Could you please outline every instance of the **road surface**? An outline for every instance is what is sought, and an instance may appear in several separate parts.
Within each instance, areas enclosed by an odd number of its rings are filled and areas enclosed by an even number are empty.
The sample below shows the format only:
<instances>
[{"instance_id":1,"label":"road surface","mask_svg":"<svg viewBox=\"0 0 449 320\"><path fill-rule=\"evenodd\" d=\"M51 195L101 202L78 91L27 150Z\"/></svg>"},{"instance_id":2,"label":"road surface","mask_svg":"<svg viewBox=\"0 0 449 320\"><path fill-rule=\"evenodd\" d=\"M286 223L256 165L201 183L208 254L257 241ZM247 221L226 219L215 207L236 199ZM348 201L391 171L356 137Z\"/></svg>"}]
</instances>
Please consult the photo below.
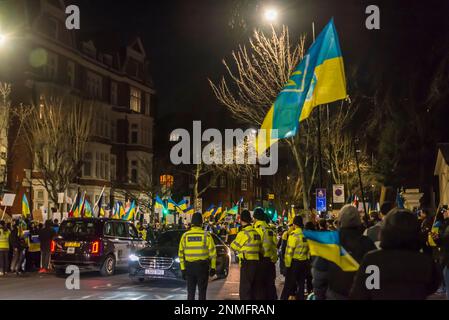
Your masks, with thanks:
<instances>
[{"instance_id":1,"label":"road surface","mask_svg":"<svg viewBox=\"0 0 449 320\"><path fill-rule=\"evenodd\" d=\"M184 281L170 281L164 280L146 281L142 283L132 281L128 276L125 270L115 275L110 277L101 277L97 272L81 273L80 286L80 290L68 290L65 285L66 279L52 274L48 274L28 273L22 276L10 275L0 277L0 299L47 300L186 300L186 286ZM239 276L238 264L232 263L229 275L227 279L215 280L209 282L207 298L217 300L238 300ZM283 285L283 277L279 276L277 280L277 284L279 295Z\"/></svg>"}]
</instances>

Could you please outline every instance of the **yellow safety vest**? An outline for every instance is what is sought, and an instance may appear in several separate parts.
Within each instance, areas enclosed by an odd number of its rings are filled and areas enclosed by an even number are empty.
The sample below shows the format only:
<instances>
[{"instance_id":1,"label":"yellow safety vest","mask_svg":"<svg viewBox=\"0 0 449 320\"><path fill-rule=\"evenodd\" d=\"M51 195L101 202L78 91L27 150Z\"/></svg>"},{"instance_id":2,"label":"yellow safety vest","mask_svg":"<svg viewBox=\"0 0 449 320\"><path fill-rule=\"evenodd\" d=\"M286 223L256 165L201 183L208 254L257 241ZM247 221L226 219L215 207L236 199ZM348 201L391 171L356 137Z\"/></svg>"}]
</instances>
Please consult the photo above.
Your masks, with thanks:
<instances>
[{"instance_id":1,"label":"yellow safety vest","mask_svg":"<svg viewBox=\"0 0 449 320\"><path fill-rule=\"evenodd\" d=\"M271 229L265 221L256 221L254 225L255 229L261 237L262 242L263 256L264 258L268 258L274 263L276 262L278 257L277 254L277 241L275 232Z\"/></svg>"},{"instance_id":2,"label":"yellow safety vest","mask_svg":"<svg viewBox=\"0 0 449 320\"><path fill-rule=\"evenodd\" d=\"M147 231L144 229L140 230L138 230L138 232L141 236L143 240L146 240L147 238Z\"/></svg>"},{"instance_id":3,"label":"yellow safety vest","mask_svg":"<svg viewBox=\"0 0 449 320\"><path fill-rule=\"evenodd\" d=\"M231 247L234 251L238 252L239 261L249 260L256 261L260 260L260 255L263 253L261 237L254 229L250 224L241 230L237 235L235 240L231 243Z\"/></svg>"},{"instance_id":4,"label":"yellow safety vest","mask_svg":"<svg viewBox=\"0 0 449 320\"><path fill-rule=\"evenodd\" d=\"M286 267L290 267L293 259L300 261L303 261L309 259L309 248L306 237L305 238L301 229L297 228L289 235L285 255L284 261Z\"/></svg>"},{"instance_id":5,"label":"yellow safety vest","mask_svg":"<svg viewBox=\"0 0 449 320\"><path fill-rule=\"evenodd\" d=\"M180 266L181 270L185 270L185 262L192 262L210 260L210 265L211 269L216 269L216 250L214 241L212 237L208 231L204 231L201 227L194 226L188 231L183 234L181 238L179 246L178 255L180 262Z\"/></svg>"},{"instance_id":6,"label":"yellow safety vest","mask_svg":"<svg viewBox=\"0 0 449 320\"><path fill-rule=\"evenodd\" d=\"M0 250L5 250L5 249L9 250L9 240L10 232L11 231L7 230L0 229Z\"/></svg>"},{"instance_id":7,"label":"yellow safety vest","mask_svg":"<svg viewBox=\"0 0 449 320\"><path fill-rule=\"evenodd\" d=\"M31 252L40 252L40 240L38 235L31 235L27 238L28 246L28 251Z\"/></svg>"}]
</instances>

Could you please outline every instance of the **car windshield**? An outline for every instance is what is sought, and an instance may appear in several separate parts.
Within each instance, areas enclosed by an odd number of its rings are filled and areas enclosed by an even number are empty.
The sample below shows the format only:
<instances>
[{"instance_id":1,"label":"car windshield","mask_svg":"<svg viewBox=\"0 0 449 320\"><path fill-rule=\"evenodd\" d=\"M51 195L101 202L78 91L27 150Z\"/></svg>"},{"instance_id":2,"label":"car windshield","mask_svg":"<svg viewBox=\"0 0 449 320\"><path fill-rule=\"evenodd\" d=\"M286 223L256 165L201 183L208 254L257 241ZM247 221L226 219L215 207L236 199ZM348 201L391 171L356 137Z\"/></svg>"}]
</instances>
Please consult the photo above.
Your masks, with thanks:
<instances>
[{"instance_id":1,"label":"car windshield","mask_svg":"<svg viewBox=\"0 0 449 320\"><path fill-rule=\"evenodd\" d=\"M92 221L79 220L76 220L72 221L64 221L61 225L59 230L59 234L64 237L71 236L84 236L95 235L96 233L96 226L94 222Z\"/></svg>"},{"instance_id":2,"label":"car windshield","mask_svg":"<svg viewBox=\"0 0 449 320\"><path fill-rule=\"evenodd\" d=\"M170 231L162 233L158 236L157 240L157 244L160 246L170 246L175 247L179 246L179 244L181 237L184 232L185 231Z\"/></svg>"}]
</instances>

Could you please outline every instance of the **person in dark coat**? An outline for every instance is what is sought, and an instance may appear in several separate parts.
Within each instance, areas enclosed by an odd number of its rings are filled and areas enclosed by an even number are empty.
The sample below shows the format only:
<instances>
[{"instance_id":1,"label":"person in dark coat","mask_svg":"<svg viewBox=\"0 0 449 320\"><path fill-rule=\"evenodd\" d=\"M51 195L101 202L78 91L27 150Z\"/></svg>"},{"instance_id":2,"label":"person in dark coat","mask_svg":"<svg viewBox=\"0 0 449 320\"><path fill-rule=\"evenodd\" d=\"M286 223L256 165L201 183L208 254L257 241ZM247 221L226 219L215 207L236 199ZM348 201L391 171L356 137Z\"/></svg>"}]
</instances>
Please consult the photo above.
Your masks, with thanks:
<instances>
[{"instance_id":1,"label":"person in dark coat","mask_svg":"<svg viewBox=\"0 0 449 320\"><path fill-rule=\"evenodd\" d=\"M12 231L10 237L10 246L13 253L11 263L11 271L19 275L23 272L22 268L22 264L25 258L25 252L27 245L25 239L21 230L19 220L15 220Z\"/></svg>"},{"instance_id":2,"label":"person in dark coat","mask_svg":"<svg viewBox=\"0 0 449 320\"><path fill-rule=\"evenodd\" d=\"M364 229L358 210L353 205L345 205L340 211L338 221L340 244L359 264L361 262L365 254L376 249L374 243L367 237L363 235ZM344 271L334 263L329 262L321 257L317 257L313 262L312 271L314 287L318 287L321 292L327 287L325 298L329 300L345 300L349 299L349 294L356 272L350 272ZM322 295L318 299L324 299ZM317 294L314 289L315 295Z\"/></svg>"},{"instance_id":3,"label":"person in dark coat","mask_svg":"<svg viewBox=\"0 0 449 320\"><path fill-rule=\"evenodd\" d=\"M380 249L368 253L364 258L356 275L350 295L351 299L370 300L423 300L437 290L440 282L440 272L437 266L430 256L420 252L421 245L420 238L420 226L416 217L409 210L396 208L387 214L381 227L380 240ZM377 266L377 271L368 271L367 266ZM378 279L375 278L374 272L378 272ZM367 284L372 285L369 289Z\"/></svg>"},{"instance_id":4,"label":"person in dark coat","mask_svg":"<svg viewBox=\"0 0 449 320\"><path fill-rule=\"evenodd\" d=\"M47 220L43 229L39 230L39 236L41 251L41 268L38 273L47 273L50 267L50 263L51 251L50 253L51 246L51 242L56 235L53 225L51 220Z\"/></svg>"}]
</instances>

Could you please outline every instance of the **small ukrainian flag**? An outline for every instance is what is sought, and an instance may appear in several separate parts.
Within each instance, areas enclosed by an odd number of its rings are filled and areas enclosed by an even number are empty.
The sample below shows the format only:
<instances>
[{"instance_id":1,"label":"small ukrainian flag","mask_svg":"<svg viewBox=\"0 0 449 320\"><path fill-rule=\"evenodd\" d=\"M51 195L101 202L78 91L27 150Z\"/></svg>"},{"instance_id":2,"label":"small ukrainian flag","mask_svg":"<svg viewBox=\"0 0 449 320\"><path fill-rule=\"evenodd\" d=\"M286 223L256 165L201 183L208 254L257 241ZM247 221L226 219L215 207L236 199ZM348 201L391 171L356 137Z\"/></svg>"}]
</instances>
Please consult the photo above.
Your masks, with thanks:
<instances>
[{"instance_id":1,"label":"small ukrainian flag","mask_svg":"<svg viewBox=\"0 0 449 320\"><path fill-rule=\"evenodd\" d=\"M303 233L309 245L311 255L320 257L334 263L344 271L349 272L356 272L359 268L359 264L340 244L339 231L319 231L303 230Z\"/></svg>"}]
</instances>

